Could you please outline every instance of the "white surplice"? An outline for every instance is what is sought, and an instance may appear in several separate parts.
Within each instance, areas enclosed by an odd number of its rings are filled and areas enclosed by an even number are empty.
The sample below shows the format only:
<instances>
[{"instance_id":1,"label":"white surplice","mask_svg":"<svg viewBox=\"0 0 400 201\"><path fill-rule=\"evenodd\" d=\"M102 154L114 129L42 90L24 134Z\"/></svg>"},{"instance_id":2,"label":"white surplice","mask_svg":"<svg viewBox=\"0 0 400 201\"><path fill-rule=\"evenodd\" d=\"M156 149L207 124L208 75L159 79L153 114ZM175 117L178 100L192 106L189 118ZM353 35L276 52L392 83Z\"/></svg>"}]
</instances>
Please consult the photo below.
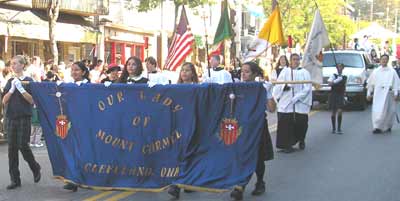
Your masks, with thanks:
<instances>
[{"instance_id":1,"label":"white surplice","mask_svg":"<svg viewBox=\"0 0 400 201\"><path fill-rule=\"evenodd\" d=\"M396 111L396 104L395 97L399 94L400 86L400 81L395 70L391 67L383 67L381 66L376 69L373 72L370 76L367 82L368 84L368 90L367 95L370 96L373 92L372 118L373 129L379 129L384 131L392 127L395 119Z\"/></svg>"},{"instance_id":2,"label":"white surplice","mask_svg":"<svg viewBox=\"0 0 400 201\"><path fill-rule=\"evenodd\" d=\"M278 104L277 105L277 111L281 113L292 113L294 112L302 114L309 114L312 103L312 84L287 84L287 86L290 89L285 91L284 92L285 84L276 84L273 89L273 96L275 100ZM278 81L310 81L310 75L308 71L303 68L299 67L295 69L289 68L284 68L281 72L277 80Z\"/></svg>"},{"instance_id":3,"label":"white surplice","mask_svg":"<svg viewBox=\"0 0 400 201\"><path fill-rule=\"evenodd\" d=\"M205 70L203 76L204 76L203 81L203 82L208 83L216 83L221 84L228 83L232 83L232 77L230 73L227 70L219 68L215 69L211 68L210 71L211 77L209 77L208 73L208 69Z\"/></svg>"}]
</instances>

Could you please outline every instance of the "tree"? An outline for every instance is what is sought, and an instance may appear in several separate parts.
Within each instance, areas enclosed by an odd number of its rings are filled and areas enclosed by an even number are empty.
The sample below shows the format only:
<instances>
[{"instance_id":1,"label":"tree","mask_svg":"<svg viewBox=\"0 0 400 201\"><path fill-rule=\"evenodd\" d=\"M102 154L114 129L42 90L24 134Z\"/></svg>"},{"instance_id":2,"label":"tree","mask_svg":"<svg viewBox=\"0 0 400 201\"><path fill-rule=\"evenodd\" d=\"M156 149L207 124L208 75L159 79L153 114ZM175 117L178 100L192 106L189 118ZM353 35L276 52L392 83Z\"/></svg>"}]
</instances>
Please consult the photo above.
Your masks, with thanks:
<instances>
[{"instance_id":1,"label":"tree","mask_svg":"<svg viewBox=\"0 0 400 201\"><path fill-rule=\"evenodd\" d=\"M281 12L283 27L286 36L291 35L295 40L301 44L305 44L306 38L310 30L316 7L313 0L280 0L279 3ZM337 45L342 44L344 35L347 36L355 32L355 25L349 17L343 15L343 10L346 3L342 0L316 0L325 24L329 34L330 40L333 45ZM261 2L267 17L272 12L271 8L272 0L265 0Z\"/></svg>"},{"instance_id":2,"label":"tree","mask_svg":"<svg viewBox=\"0 0 400 201\"><path fill-rule=\"evenodd\" d=\"M156 8L160 6L164 0L141 0L139 4L135 6L134 7L133 2L134 0L125 0L126 2L125 7L129 9L134 9L134 8L138 9L139 12L145 12ZM174 0L175 10L175 18L174 23L176 26L176 23L178 15L178 10L180 5L187 5L191 8L193 8L210 3L211 4L215 1L211 0Z\"/></svg>"},{"instance_id":3,"label":"tree","mask_svg":"<svg viewBox=\"0 0 400 201\"><path fill-rule=\"evenodd\" d=\"M55 38L55 28L57 20L59 15L59 11L60 1L58 0L52 0L49 2L48 9L48 14L49 20L48 18L49 26L49 30L50 50L53 57L53 60L54 64L58 64L58 53L57 42Z\"/></svg>"}]
</instances>

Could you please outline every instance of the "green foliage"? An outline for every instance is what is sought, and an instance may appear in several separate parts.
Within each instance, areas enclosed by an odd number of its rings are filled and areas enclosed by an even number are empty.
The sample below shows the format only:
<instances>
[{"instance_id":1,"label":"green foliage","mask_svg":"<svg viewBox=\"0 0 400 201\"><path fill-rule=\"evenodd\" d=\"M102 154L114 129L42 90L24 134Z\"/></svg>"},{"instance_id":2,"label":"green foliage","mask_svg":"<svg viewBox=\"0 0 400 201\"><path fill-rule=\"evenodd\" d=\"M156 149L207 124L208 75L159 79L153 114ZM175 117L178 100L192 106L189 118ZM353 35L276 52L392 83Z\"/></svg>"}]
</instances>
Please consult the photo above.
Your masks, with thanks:
<instances>
[{"instance_id":1,"label":"green foliage","mask_svg":"<svg viewBox=\"0 0 400 201\"><path fill-rule=\"evenodd\" d=\"M307 35L310 31L316 7L316 6L313 0L279 0L278 2L280 7L283 27L285 36L291 35L294 38L295 42L300 42L300 44L305 44ZM330 40L333 45L341 45L343 41L343 36L346 35L347 37L355 32L356 26L352 20L343 14L344 0L317 0L318 5L322 17L329 34ZM262 4L268 17L271 12L271 7L272 3L271 0L264 0Z\"/></svg>"},{"instance_id":2,"label":"green foliage","mask_svg":"<svg viewBox=\"0 0 400 201\"><path fill-rule=\"evenodd\" d=\"M162 4L160 3L164 0L140 0L139 6L138 4L136 8L140 12L145 12L153 9L156 8ZM187 5L191 8L192 8L203 5L208 3L208 0L174 0L174 3L177 7L183 4ZM134 0L125 0L126 2L127 8L133 9L134 7L128 5L132 5L133 1Z\"/></svg>"}]
</instances>

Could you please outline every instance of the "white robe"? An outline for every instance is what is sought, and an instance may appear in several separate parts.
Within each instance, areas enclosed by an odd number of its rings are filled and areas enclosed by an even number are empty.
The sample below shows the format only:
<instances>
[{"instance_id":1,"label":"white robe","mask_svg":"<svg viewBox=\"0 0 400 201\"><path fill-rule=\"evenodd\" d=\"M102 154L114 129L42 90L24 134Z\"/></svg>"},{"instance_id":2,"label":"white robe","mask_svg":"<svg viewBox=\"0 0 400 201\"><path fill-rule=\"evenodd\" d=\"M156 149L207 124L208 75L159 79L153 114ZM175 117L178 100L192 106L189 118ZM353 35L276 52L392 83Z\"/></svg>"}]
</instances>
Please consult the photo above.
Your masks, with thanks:
<instances>
[{"instance_id":1,"label":"white robe","mask_svg":"<svg viewBox=\"0 0 400 201\"><path fill-rule=\"evenodd\" d=\"M231 74L227 71L223 69L224 70L215 71L215 70L211 68L210 71L211 77L209 77L208 73L208 69L205 70L203 75L204 77L203 82L208 83L219 83L217 84L232 83L232 81L233 83Z\"/></svg>"},{"instance_id":2,"label":"white robe","mask_svg":"<svg viewBox=\"0 0 400 201\"><path fill-rule=\"evenodd\" d=\"M275 100L278 104L277 105L277 111L281 113L294 113L292 112L303 114L309 114L312 103L312 84L288 84L288 87L290 87L290 90L284 91L285 84L279 84L273 87L273 96ZM309 72L305 69L300 67L295 69L289 68L284 68L281 72L277 80L278 81L310 81L310 76Z\"/></svg>"},{"instance_id":3,"label":"white robe","mask_svg":"<svg viewBox=\"0 0 400 201\"><path fill-rule=\"evenodd\" d=\"M395 97L399 94L400 86L400 81L395 70L391 67L382 67L380 66L372 72L367 82L368 84L368 90L367 95L370 96L373 92L372 118L373 129L379 129L384 131L392 127L395 119L396 111L396 104Z\"/></svg>"},{"instance_id":4,"label":"white robe","mask_svg":"<svg viewBox=\"0 0 400 201\"><path fill-rule=\"evenodd\" d=\"M156 73L149 73L148 76L149 81L149 85L154 85L159 84L163 85L170 84L170 81L167 76L161 73L162 72L158 72Z\"/></svg>"}]
</instances>

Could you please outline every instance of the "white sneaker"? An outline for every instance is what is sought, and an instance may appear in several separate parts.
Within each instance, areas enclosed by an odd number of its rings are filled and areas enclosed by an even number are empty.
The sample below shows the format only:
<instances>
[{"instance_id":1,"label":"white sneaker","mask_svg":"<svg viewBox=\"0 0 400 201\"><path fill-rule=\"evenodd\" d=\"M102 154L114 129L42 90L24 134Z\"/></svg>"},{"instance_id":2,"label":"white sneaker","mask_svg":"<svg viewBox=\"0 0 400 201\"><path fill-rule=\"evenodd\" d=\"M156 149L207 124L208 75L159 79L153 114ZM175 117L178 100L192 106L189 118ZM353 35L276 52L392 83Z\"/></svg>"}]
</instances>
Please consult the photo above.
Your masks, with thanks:
<instances>
[{"instance_id":1,"label":"white sneaker","mask_svg":"<svg viewBox=\"0 0 400 201\"><path fill-rule=\"evenodd\" d=\"M29 143L29 146L32 147L36 146L36 144Z\"/></svg>"},{"instance_id":2,"label":"white sneaker","mask_svg":"<svg viewBox=\"0 0 400 201\"><path fill-rule=\"evenodd\" d=\"M35 147L39 148L44 146L44 144L40 142L37 144L35 144Z\"/></svg>"}]
</instances>

